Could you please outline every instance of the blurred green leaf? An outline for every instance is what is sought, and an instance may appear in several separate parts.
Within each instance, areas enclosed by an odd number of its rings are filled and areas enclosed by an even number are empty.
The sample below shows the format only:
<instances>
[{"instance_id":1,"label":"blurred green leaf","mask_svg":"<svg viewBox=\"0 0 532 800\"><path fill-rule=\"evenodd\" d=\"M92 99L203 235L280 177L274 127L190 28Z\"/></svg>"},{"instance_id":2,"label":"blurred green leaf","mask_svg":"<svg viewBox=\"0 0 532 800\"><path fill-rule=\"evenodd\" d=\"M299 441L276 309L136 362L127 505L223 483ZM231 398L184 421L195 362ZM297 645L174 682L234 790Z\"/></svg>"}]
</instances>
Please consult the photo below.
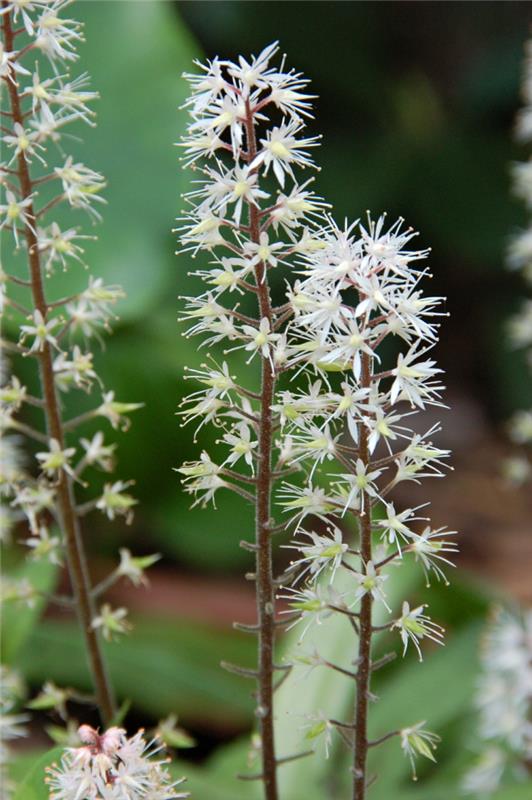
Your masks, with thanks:
<instances>
[{"instance_id":1,"label":"blurred green leaf","mask_svg":"<svg viewBox=\"0 0 532 800\"><path fill-rule=\"evenodd\" d=\"M171 773L176 779L183 776L187 778L186 782L183 786L184 790L190 791L194 800L258 800L261 794L257 792L257 786L239 781L234 774L226 775L214 770L210 770L206 767L199 768L186 762L171 765Z\"/></svg>"},{"instance_id":2,"label":"blurred green leaf","mask_svg":"<svg viewBox=\"0 0 532 800\"><path fill-rule=\"evenodd\" d=\"M252 701L241 679L220 669L221 658L247 666L253 666L256 643L249 637L230 631L224 632L205 625L167 618L133 618L134 629L131 635L122 639L119 645L108 645L104 648L118 696L130 698L134 708L154 717L162 717L174 710L183 722L210 724L217 728L230 730L248 723L252 712ZM60 685L75 686L85 690L91 687L82 640L75 624L46 620L33 633L16 662L29 680L37 684L48 678ZM68 653L68 658L58 658L57 653Z\"/></svg>"},{"instance_id":3,"label":"blurred green leaf","mask_svg":"<svg viewBox=\"0 0 532 800\"><path fill-rule=\"evenodd\" d=\"M309 719L309 715L323 713L327 718L341 719L351 719L354 694L353 684L345 676L321 666L305 676L306 667L297 665L276 696L277 734L277 746L280 758L309 749L302 728ZM343 745L335 735L331 760L325 759L321 742L316 742L316 754L285 765L279 774L283 795L290 800L298 800L302 797L312 800L322 798L338 780L339 771L344 768L348 777L348 765L338 766L345 749ZM308 632L302 644L297 643L301 632L297 625L291 636L287 638L284 650L286 659L300 651L308 652L314 641L320 655L332 662L348 668L356 660L358 647L357 639L347 620L339 615L334 615L317 628ZM409 595L420 582L419 571L406 562L402 569L394 573L387 585L388 603L395 608L405 595ZM342 577L349 582L349 576ZM337 588L341 591L341 583Z\"/></svg>"},{"instance_id":4,"label":"blurred green leaf","mask_svg":"<svg viewBox=\"0 0 532 800\"><path fill-rule=\"evenodd\" d=\"M529 800L532 796L532 779L523 783L503 788L493 795L492 800Z\"/></svg>"},{"instance_id":5,"label":"blurred green leaf","mask_svg":"<svg viewBox=\"0 0 532 800\"><path fill-rule=\"evenodd\" d=\"M48 800L49 796L49 791L47 786L44 781L45 775L45 768L51 765L60 759L63 748L56 747L42 755L39 755L35 761L33 757L23 759L18 766L26 769L25 775L18 784L12 800ZM12 772L16 778L17 768L16 768Z\"/></svg>"},{"instance_id":6,"label":"blurred green leaf","mask_svg":"<svg viewBox=\"0 0 532 800\"><path fill-rule=\"evenodd\" d=\"M2 613L2 661L7 664L13 664L20 650L32 633L47 602L46 596L54 587L58 570L56 566L47 561L37 561L27 560L8 574L8 578L17 581L26 580L38 592L44 596L36 596L32 608L23 602L13 601L6 601L3 606Z\"/></svg>"}]
</instances>

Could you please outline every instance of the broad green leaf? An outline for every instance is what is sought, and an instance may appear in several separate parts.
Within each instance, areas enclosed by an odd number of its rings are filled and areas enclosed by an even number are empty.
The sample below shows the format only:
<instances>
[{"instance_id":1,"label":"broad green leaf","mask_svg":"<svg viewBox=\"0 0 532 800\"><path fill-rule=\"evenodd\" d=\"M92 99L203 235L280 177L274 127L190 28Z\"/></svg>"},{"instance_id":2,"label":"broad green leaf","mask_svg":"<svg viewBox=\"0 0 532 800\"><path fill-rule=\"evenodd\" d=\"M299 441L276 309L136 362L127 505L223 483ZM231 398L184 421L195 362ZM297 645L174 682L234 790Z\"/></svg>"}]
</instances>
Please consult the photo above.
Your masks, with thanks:
<instances>
[{"instance_id":1,"label":"broad green leaf","mask_svg":"<svg viewBox=\"0 0 532 800\"><path fill-rule=\"evenodd\" d=\"M529 780L524 783L518 784L500 789L497 793L493 795L492 800L529 800L532 796L532 780Z\"/></svg>"},{"instance_id":2,"label":"broad green leaf","mask_svg":"<svg viewBox=\"0 0 532 800\"><path fill-rule=\"evenodd\" d=\"M322 666L305 675L306 667L298 665L294 667L291 674L279 691L276 697L277 735L277 747L280 758L309 749L309 742L305 740L305 732L302 728L308 721L308 715L323 713L330 719L351 719L354 695L352 682L346 677ZM338 775L338 759L346 749L334 734L333 745L334 756L326 760L322 743L316 738L316 754L283 766L280 771L280 779L283 795L289 800L297 800L301 797L311 800L322 798L329 789L331 774ZM349 668L356 659L358 646L356 637L346 618L335 615L309 631L301 645L297 643L301 630L296 626L284 649L287 657L300 651L307 652L314 642L320 654L332 662ZM418 571L405 564L403 568L395 573L387 585L388 601L393 608L419 584L420 578Z\"/></svg>"},{"instance_id":3,"label":"broad green leaf","mask_svg":"<svg viewBox=\"0 0 532 800\"><path fill-rule=\"evenodd\" d=\"M251 717L252 703L245 683L242 679L223 670L219 665L222 659L248 666L254 665L255 641L245 635L230 631L224 632L199 623L194 624L176 619L144 618L133 619L134 631L119 642L104 646L114 684L120 698L130 698L135 708L157 718L176 712L185 725L190 722L206 722L221 729L233 729L247 723ZM82 640L75 624L46 620L33 633L17 662L29 681L37 683L49 678L59 685L75 686L86 690L91 687ZM57 653L68 654L68 658L58 658Z\"/></svg>"},{"instance_id":4,"label":"broad green leaf","mask_svg":"<svg viewBox=\"0 0 532 800\"><path fill-rule=\"evenodd\" d=\"M445 726L464 715L470 707L478 666L477 656L480 628L479 624L473 624L460 632L448 635L446 646L430 653L421 664L414 660L407 662L383 687L380 702L373 707L370 719L370 737L375 738L390 730L407 726L427 719L426 728L443 735ZM370 771L378 772L379 778L374 790L374 800L385 800L391 791L397 791L403 782L410 782L410 764L402 752L397 738L393 738L375 750L370 759ZM431 767L421 762L421 758L418 762L418 772L422 775L426 772L434 773ZM445 763L436 751L437 766L433 770L445 770ZM439 748L444 755L446 745L445 740Z\"/></svg>"},{"instance_id":5,"label":"broad green leaf","mask_svg":"<svg viewBox=\"0 0 532 800\"><path fill-rule=\"evenodd\" d=\"M225 776L214 770L210 770L206 767L199 768L186 762L180 762L171 766L171 773L176 779L185 775L187 779L182 788L190 792L194 800L256 800L259 796L256 791L257 787L252 784L237 780L235 776Z\"/></svg>"},{"instance_id":6,"label":"broad green leaf","mask_svg":"<svg viewBox=\"0 0 532 800\"><path fill-rule=\"evenodd\" d=\"M27 763L25 776L18 784L12 800L48 800L49 796L49 791L44 781L46 773L46 768L59 761L64 748L58 747L46 752L45 754L37 756L36 761Z\"/></svg>"},{"instance_id":7,"label":"broad green leaf","mask_svg":"<svg viewBox=\"0 0 532 800\"><path fill-rule=\"evenodd\" d=\"M39 593L36 597L31 607L19 601L6 601L3 606L2 613L2 661L7 664L13 664L19 651L23 647L38 621L47 601L45 596L53 589L57 574L57 567L47 561L28 561L23 562L20 566L9 572L8 579L16 581L25 580Z\"/></svg>"}]
</instances>

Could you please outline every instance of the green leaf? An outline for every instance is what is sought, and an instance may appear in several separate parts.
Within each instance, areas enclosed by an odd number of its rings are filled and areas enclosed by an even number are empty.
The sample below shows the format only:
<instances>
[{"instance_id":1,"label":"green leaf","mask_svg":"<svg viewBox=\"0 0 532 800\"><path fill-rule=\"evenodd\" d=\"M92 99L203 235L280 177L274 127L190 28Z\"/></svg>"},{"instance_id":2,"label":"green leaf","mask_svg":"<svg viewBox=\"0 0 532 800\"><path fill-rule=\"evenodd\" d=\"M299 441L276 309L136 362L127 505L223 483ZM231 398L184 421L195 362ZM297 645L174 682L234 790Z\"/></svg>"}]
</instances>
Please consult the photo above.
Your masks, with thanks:
<instances>
[{"instance_id":1,"label":"green leaf","mask_svg":"<svg viewBox=\"0 0 532 800\"><path fill-rule=\"evenodd\" d=\"M430 653L422 664L412 660L405 663L404 667L396 672L379 693L381 699L372 709L370 720L370 737L375 738L390 730L407 726L426 719L426 728L441 735L443 728L462 716L470 706L477 672L480 625L474 623L454 635L450 634L445 646ZM373 751L370 761L370 771L378 771L379 778L374 790L374 800L384 800L400 788L402 783L410 781L410 765L401 750L399 741L395 737ZM445 771L445 760L436 752L437 770ZM440 748L445 753L445 738ZM418 772L422 773L423 768L420 762Z\"/></svg>"},{"instance_id":2,"label":"green leaf","mask_svg":"<svg viewBox=\"0 0 532 800\"><path fill-rule=\"evenodd\" d=\"M354 697L353 684L348 678L324 667L319 667L307 675L305 666L295 665L290 676L276 695L277 741L278 755L282 757L306 750L302 727L308 720L308 715L324 713L328 718L347 719L351 718ZM339 771L338 757L342 758L345 748L337 736L333 738L333 755L329 760L325 759L321 746L317 745L317 754L286 764L279 773L282 795L289 800L299 800L302 796L307 800L319 800L327 794L329 781L333 772L337 783ZM346 618L335 614L320 626L315 628L314 639L320 655L335 664L348 665L355 660L358 647L357 639ZM393 608L420 583L420 573L410 564L405 563L400 571L395 572L387 585L388 601ZM284 649L287 657L302 650L306 651L312 646L313 636L310 630L301 645L297 643L301 632L296 625L291 636L287 637ZM345 774L349 776L348 765L342 764ZM350 577L344 574L343 579L349 581ZM337 588L340 592L342 587L339 581Z\"/></svg>"},{"instance_id":3,"label":"green leaf","mask_svg":"<svg viewBox=\"0 0 532 800\"><path fill-rule=\"evenodd\" d=\"M190 792L194 800L255 800L261 796L256 785L240 781L233 775L229 776L221 775L219 771L210 770L206 767L198 768L186 762L174 762L170 768L172 776L176 779L183 776L187 778L186 783L183 784L182 789Z\"/></svg>"},{"instance_id":4,"label":"green leaf","mask_svg":"<svg viewBox=\"0 0 532 800\"><path fill-rule=\"evenodd\" d=\"M108 727L118 726L122 725L128 713L131 706L131 700L127 697L121 704L117 711L115 715L109 723Z\"/></svg>"},{"instance_id":5,"label":"green leaf","mask_svg":"<svg viewBox=\"0 0 532 800\"><path fill-rule=\"evenodd\" d=\"M48 800L49 796L49 792L47 786L44 781L46 768L59 760L63 751L62 747L56 747L42 755L40 755L31 767L27 767L26 777L18 785L12 800Z\"/></svg>"},{"instance_id":6,"label":"green leaf","mask_svg":"<svg viewBox=\"0 0 532 800\"><path fill-rule=\"evenodd\" d=\"M187 622L173 618L133 617L134 630L117 645L103 643L117 695L131 699L134 708L157 718L176 712L184 723L208 721L213 727L225 730L239 728L250 721L253 705L242 679L219 668L222 657L245 666L252 666L255 658L255 643L251 637L231 631L224 632L203 624ZM90 680L83 644L77 624L46 619L33 633L17 662L29 681L39 683L46 679L53 680L59 685L75 686L83 690L90 690ZM68 653L68 658L58 658L57 653Z\"/></svg>"},{"instance_id":7,"label":"green leaf","mask_svg":"<svg viewBox=\"0 0 532 800\"><path fill-rule=\"evenodd\" d=\"M24 603L16 601L6 601L3 606L2 612L2 661L7 664L12 664L15 660L19 651L25 644L32 632L47 602L45 597L38 596L30 608ZM25 580L40 594L46 595L50 592L55 584L57 573L57 567L47 561L31 561L27 560L8 574L9 578L16 581Z\"/></svg>"},{"instance_id":8,"label":"green leaf","mask_svg":"<svg viewBox=\"0 0 532 800\"><path fill-rule=\"evenodd\" d=\"M492 796L491 800L529 800L532 796L532 781L530 779L524 783L506 787L500 790Z\"/></svg>"}]
</instances>

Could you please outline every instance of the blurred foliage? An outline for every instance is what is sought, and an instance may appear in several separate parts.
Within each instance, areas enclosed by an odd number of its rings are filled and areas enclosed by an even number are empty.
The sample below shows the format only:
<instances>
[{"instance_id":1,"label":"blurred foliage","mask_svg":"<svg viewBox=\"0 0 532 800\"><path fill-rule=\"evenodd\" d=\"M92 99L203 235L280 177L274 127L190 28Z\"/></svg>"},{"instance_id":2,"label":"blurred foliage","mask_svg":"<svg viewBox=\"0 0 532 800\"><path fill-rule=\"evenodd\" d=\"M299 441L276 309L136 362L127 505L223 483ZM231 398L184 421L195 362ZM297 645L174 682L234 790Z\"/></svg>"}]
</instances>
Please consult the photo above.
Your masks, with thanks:
<instances>
[{"instance_id":1,"label":"blurred foliage","mask_svg":"<svg viewBox=\"0 0 532 800\"><path fill-rule=\"evenodd\" d=\"M104 648L115 688L120 699L130 698L136 710L155 719L176 711L185 722L231 731L248 723L253 707L252 699L239 678L219 667L222 659L252 667L254 663L254 641L244 635L225 631L220 632L212 627L173 618L133 617L134 633ZM38 686L48 678L61 686L73 686L88 691L91 686L83 643L77 624L46 619L38 625L17 659L17 664L29 681ZM58 658L58 653L68 652L68 659ZM39 659L34 658L35 651L39 653Z\"/></svg>"},{"instance_id":2,"label":"blurred foliage","mask_svg":"<svg viewBox=\"0 0 532 800\"><path fill-rule=\"evenodd\" d=\"M179 107L187 88L180 76L201 53L189 27L208 55L255 51L279 35L278 20L282 18L282 45L289 54L289 63L308 74L319 97L311 132L325 132L316 187L335 205L337 217L362 215L366 207L402 215L422 232L421 243L433 245L434 294L447 294L450 314L437 355L447 369L449 383L474 396L486 411L500 418L530 397L520 354L508 354L503 327L522 290L517 279L502 268L504 246L523 209L509 198L508 166L519 153L511 141L511 124L517 106L525 11L521 3L491 5L491 14L472 14L473 4L433 4L347 3L210 3L83 2L76 9L86 23L87 40L81 56L100 94L98 128L82 131L84 145L73 143L89 165L102 170L109 180L103 224L96 229L100 241L87 243L87 260L94 273L123 284L128 296L117 308L120 319L104 353L95 357L105 383L121 399L145 401L128 436L119 435L119 475L135 479L140 502L133 530L126 536L132 546L153 547L193 568L241 572L249 557L236 546L251 525L252 511L232 496L220 496L217 512L190 508L173 468L213 444L217 432L202 430L195 445L191 426L181 431L175 412L184 393L183 366L197 366L208 355L180 334L178 296L195 290L196 283L185 276L192 263L187 256L174 257L175 239L170 231L190 176L181 171L175 147L186 121ZM111 554L126 534L94 516L95 544ZM87 274L76 268L49 281L66 293L85 283ZM86 398L65 398L72 415L86 406ZM464 319L476 336L463 336Z\"/></svg>"},{"instance_id":3,"label":"blurred foliage","mask_svg":"<svg viewBox=\"0 0 532 800\"><path fill-rule=\"evenodd\" d=\"M431 611L438 607L442 614L437 617L448 628L446 647L426 647L423 665L413 653L376 673L371 687L381 700L372 707L370 737L377 737L389 730L426 719L429 728L442 736L437 765L427 762L418 763L419 782L412 783L409 762L403 755L396 737L371 753L371 768L379 777L372 790L373 800L460 800L459 782L474 757L475 720L471 705L478 667L479 635L490 597L478 593L463 579L454 590L439 584L433 586ZM132 637L108 648L109 661L120 696L129 695L135 706L152 718L176 708L185 723L201 725L207 717L212 725L252 725L252 705L243 680L220 670L212 653L249 665L252 657L250 639L176 621L138 618ZM322 667L311 672L301 664L279 691L277 702L277 740L281 756L309 749L304 729L312 715L324 712L339 719L349 719L353 705L352 687L345 677ZM37 626L14 662L34 682L50 677L60 683L87 689L86 669L77 633L70 625L48 620ZM258 783L238 782L236 772L256 771L256 764L248 761L249 741L247 736L219 749L200 767L178 759L172 768L176 776L188 775L188 786L196 800L255 800L261 796ZM316 754L283 766L280 774L284 800L319 800L325 796L331 800L348 797L349 755L339 736L334 735L329 759L324 758L323 743L315 741ZM334 617L305 637L304 645L298 645L299 629L295 629L282 640L285 659L312 649L313 636L319 636L320 654L337 663L349 663L358 648L351 629L347 630L345 620ZM45 755L23 754L13 762L12 776L26 778L15 800L45 800L42 782L43 766L58 758L58 748ZM393 574L388 591L388 600L395 608L406 594L416 601L425 591L416 568L407 563ZM492 800L526 800L532 787L532 781L497 793ZM384 633L377 643L377 657L389 651L390 636ZM57 658L68 647L69 659Z\"/></svg>"},{"instance_id":4,"label":"blurred foliage","mask_svg":"<svg viewBox=\"0 0 532 800\"><path fill-rule=\"evenodd\" d=\"M191 510L172 469L211 445L217 434L202 429L195 445L192 428L181 430L175 413L186 390L182 368L198 366L206 357L177 325L178 295L194 292L194 282L186 277L191 259L174 255L175 237L171 231L190 177L181 172L175 147L187 121L178 107L187 92L179 73L192 69L193 57L256 52L281 34L289 64L308 75L319 98L311 133L324 132L316 189L334 204L338 220L387 209L421 230L420 245L433 245L434 294L447 294L450 313L438 351L451 383L472 397L495 422L532 398L519 354L508 354L503 325L523 292L518 279L502 269L508 235L523 221L523 209L509 197L508 164L525 155L511 142L511 127L517 107L522 45L528 31L529 3L491 3L485 14L478 3L268 2L126 2L77 2L75 13L87 23L81 62L101 94L97 129L82 130L84 145L73 143L73 151L110 180L99 240L85 247L91 271L127 289L113 336L95 360L105 384L119 399L146 402L126 436L117 433L120 478L134 478L140 504L131 532L108 524L102 516L92 516L85 526L92 549L113 557L119 542L138 552L160 551L183 566L201 570L240 574L250 558L237 544L251 529L252 512L231 496L221 496L216 510ZM383 670L375 684L385 700L374 708L373 723L379 733L392 715L425 718L443 735L439 769L426 768L418 785L413 785L397 742L388 742L379 753L379 780L374 789L375 800L459 800L458 781L472 756L473 726L470 710L479 627L488 603L483 593L460 581L453 589L435 588L430 599L433 616L450 628L447 647L429 652L424 666L409 658ZM252 724L252 701L242 680L219 669L221 658L251 665L255 643L234 633L180 619L143 616L135 620L133 636L107 650L120 698L132 698L133 708L153 719L174 709L187 725L243 730ZM5 611L4 658L18 666L35 686L47 679L85 689L89 681L76 626L50 618L35 627L42 603L32 611ZM201 769L188 763L179 765L176 774L188 773L195 800L251 800L258 796L258 785L234 780L246 763L248 739L221 747ZM324 670L289 686L280 694L279 739L287 753L299 744L303 721L292 713L311 699L315 708L346 710L350 699L341 678ZM287 800L314 800L332 785L341 792L346 758L337 752L329 762L317 756L283 767ZM31 772L34 755L22 755L12 770L27 781L15 800L44 800L42 769L57 753L49 755ZM75 268L50 279L50 291L67 294L86 284L87 274ZM351 641L342 628L322 627L323 641L340 658ZM508 787L493 800L529 800L531 786ZM32 564L29 568L45 590L54 583L54 570ZM406 570L393 591L418 593L416 579ZM86 398L65 400L68 414L80 413ZM59 222L78 224L67 211Z\"/></svg>"}]
</instances>

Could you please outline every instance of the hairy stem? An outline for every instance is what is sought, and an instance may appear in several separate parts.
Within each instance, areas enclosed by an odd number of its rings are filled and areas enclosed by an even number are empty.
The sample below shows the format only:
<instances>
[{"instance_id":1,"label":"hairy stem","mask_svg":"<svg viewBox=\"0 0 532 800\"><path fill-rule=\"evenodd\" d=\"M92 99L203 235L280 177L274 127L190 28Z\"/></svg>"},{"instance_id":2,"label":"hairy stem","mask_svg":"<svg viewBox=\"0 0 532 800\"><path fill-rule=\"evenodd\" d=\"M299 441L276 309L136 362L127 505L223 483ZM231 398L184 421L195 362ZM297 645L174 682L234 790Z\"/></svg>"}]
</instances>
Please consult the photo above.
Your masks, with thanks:
<instances>
[{"instance_id":1,"label":"hairy stem","mask_svg":"<svg viewBox=\"0 0 532 800\"><path fill-rule=\"evenodd\" d=\"M368 592L362 596L359 617L359 638L358 665L356 681L354 767L353 800L365 800L367 787L366 764L369 745L367 735L368 702L370 688L372 621L372 594ZM372 560L371 521L371 503L367 494L363 493L362 502L366 512L360 519L360 546L361 572L365 572L368 562ZM368 437L367 427L361 425L359 447L360 457L364 464L369 464ZM369 387L371 382L371 372L370 357L364 353L362 359L361 383L364 388Z\"/></svg>"},{"instance_id":2,"label":"hairy stem","mask_svg":"<svg viewBox=\"0 0 532 800\"><path fill-rule=\"evenodd\" d=\"M270 530L272 473L272 405L275 387L275 373L270 359L261 357L260 417L258 443L259 460L257 474L255 539L257 547L256 556L256 595L259 630L258 644L259 650L259 704L257 710L261 735L262 775L266 800L278 800L274 735L273 694L273 668L275 597L272 569L271 534ZM273 315L265 262L259 262L254 269L260 317L268 319L273 330ZM257 150L253 118L248 100L246 111L246 132L249 160L254 160ZM259 209L252 203L248 203L251 241L259 243L260 229Z\"/></svg>"},{"instance_id":3,"label":"hairy stem","mask_svg":"<svg viewBox=\"0 0 532 800\"><path fill-rule=\"evenodd\" d=\"M74 500L72 482L63 469L58 477L57 490L59 518L65 544L70 577L78 615L84 636L102 722L107 725L114 716L115 706L112 690L104 661L98 634L91 626L94 610L90 594L90 580ZM39 356L40 376L44 399L44 408L48 438L57 440L62 449L64 446L64 434L58 397L54 378L51 346L45 341ZM44 292L37 238L26 224L25 233L34 306L46 320L48 308ZM12 72L6 80L9 93L13 122L23 124L23 116L15 76ZM24 154L19 153L17 172L22 198L27 198L32 194L33 186ZM13 50L13 30L9 11L3 15L4 47L9 52ZM35 221L34 209L32 204L27 207L27 215L34 227ZM9 3L3 0L2 4L5 9Z\"/></svg>"}]
</instances>

